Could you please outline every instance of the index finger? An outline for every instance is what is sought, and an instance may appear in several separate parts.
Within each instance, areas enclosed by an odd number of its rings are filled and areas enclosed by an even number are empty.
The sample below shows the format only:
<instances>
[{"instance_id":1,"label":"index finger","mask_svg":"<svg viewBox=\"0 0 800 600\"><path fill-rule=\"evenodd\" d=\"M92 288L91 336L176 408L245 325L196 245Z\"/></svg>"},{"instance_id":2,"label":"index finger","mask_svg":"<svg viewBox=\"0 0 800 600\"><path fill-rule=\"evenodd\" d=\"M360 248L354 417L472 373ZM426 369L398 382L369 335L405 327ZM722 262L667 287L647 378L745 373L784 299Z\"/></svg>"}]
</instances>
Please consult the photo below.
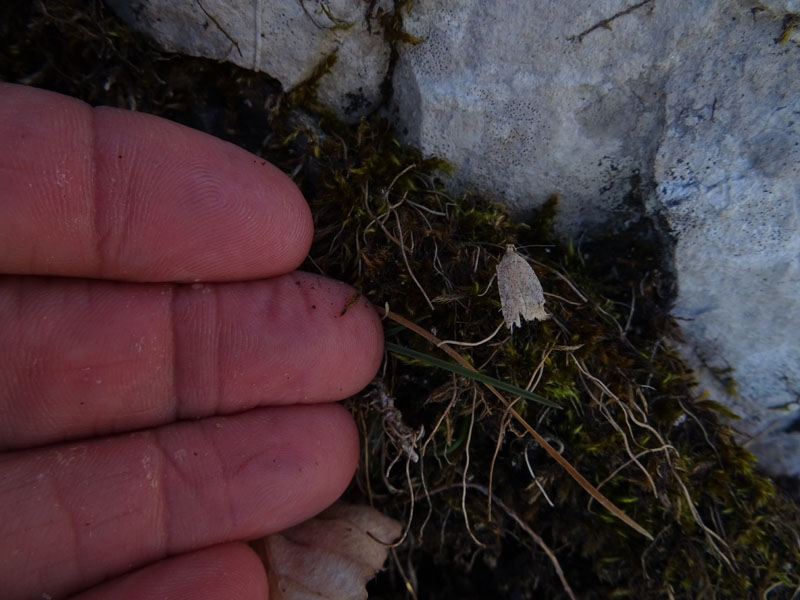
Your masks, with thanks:
<instances>
[{"instance_id":1,"label":"index finger","mask_svg":"<svg viewBox=\"0 0 800 600\"><path fill-rule=\"evenodd\" d=\"M308 206L292 181L271 164L229 143L155 116L109 108L93 108L79 100L28 87L0 82L0 272L153 281L235 280L267 277L291 271L301 263L310 248L313 226Z\"/></svg>"}]
</instances>

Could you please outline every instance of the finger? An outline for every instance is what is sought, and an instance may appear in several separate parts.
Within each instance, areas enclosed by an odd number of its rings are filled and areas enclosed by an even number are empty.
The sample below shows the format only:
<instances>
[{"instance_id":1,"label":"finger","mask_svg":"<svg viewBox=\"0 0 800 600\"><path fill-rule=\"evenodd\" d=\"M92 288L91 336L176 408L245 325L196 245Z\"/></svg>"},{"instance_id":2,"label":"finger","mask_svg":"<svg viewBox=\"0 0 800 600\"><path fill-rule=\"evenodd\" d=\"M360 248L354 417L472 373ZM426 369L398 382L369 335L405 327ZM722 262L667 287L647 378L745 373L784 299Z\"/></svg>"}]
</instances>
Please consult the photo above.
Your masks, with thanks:
<instances>
[{"instance_id":1,"label":"finger","mask_svg":"<svg viewBox=\"0 0 800 600\"><path fill-rule=\"evenodd\" d=\"M160 600L166 598L173 600L267 600L269 592L263 565L255 553L245 544L230 543L163 560L98 586L73 598L72 600Z\"/></svg>"},{"instance_id":2,"label":"finger","mask_svg":"<svg viewBox=\"0 0 800 600\"><path fill-rule=\"evenodd\" d=\"M57 598L157 560L220 543L263 536L305 520L334 501L347 486L358 460L358 438L352 417L338 404L274 407L228 417L217 417L116 437L11 454L0 460L0 543L4 557L0 562L0 581L4 581L6 598L36 598L43 592Z\"/></svg>"},{"instance_id":3,"label":"finger","mask_svg":"<svg viewBox=\"0 0 800 600\"><path fill-rule=\"evenodd\" d=\"M308 206L293 183L275 167L233 145L166 120L139 113L107 108L93 108L75 99L29 87L0 83L0 273L42 274L153 281L235 280L270 276L291 271L302 262L310 246L313 227Z\"/></svg>"},{"instance_id":4,"label":"finger","mask_svg":"<svg viewBox=\"0 0 800 600\"><path fill-rule=\"evenodd\" d=\"M239 283L193 285L131 284L63 279L23 278L0 278L0 374L0 448L20 448L88 436L150 427L174 421L243 411L258 406L339 400L357 392L369 382L381 362L383 346L381 324L373 308L350 287L323 277L299 272L267 280Z\"/></svg>"}]
</instances>

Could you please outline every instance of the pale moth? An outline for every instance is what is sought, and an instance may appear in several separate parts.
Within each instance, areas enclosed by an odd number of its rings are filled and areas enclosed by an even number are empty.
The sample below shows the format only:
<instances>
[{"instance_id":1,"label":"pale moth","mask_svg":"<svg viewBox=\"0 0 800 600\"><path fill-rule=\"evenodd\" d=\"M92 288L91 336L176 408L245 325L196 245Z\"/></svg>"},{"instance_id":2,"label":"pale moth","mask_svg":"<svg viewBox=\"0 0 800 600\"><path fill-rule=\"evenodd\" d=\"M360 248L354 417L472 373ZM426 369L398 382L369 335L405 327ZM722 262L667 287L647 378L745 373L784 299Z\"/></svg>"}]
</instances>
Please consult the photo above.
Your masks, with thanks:
<instances>
[{"instance_id":1,"label":"pale moth","mask_svg":"<svg viewBox=\"0 0 800 600\"><path fill-rule=\"evenodd\" d=\"M527 320L545 320L550 316L544 309L545 302L542 287L534 271L525 259L516 253L513 245L508 244L504 256L497 267L498 285L503 316L507 326L513 333L513 326L520 327L520 316Z\"/></svg>"}]
</instances>

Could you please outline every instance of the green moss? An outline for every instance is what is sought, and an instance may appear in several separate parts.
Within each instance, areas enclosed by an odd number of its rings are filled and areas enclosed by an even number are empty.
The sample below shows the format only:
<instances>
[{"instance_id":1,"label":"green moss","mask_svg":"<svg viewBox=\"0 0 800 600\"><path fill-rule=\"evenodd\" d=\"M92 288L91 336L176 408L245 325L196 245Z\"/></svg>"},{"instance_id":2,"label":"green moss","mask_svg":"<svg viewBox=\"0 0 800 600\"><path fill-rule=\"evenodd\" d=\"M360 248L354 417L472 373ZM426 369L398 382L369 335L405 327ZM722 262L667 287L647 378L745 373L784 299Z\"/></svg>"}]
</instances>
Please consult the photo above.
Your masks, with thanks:
<instances>
[{"instance_id":1,"label":"green moss","mask_svg":"<svg viewBox=\"0 0 800 600\"><path fill-rule=\"evenodd\" d=\"M551 548L577 598L790 598L799 585L798 508L758 470L752 455L736 444L718 403L693 391L694 375L666 341L678 332L667 311L674 284L665 266L669 261L655 227L644 220L626 234L579 245L559 240L551 231L559 200L554 197L524 224L514 221L503 207L476 193L450 197L440 179L451 167L401 144L386 121L370 117L348 127L315 102L314 85L336 58L327 57L306 84L287 96L269 77L209 61L164 55L117 23L100 3L46 0L46 14L29 2L12 2L1 9L0 76L72 94L91 102L143 109L219 135L269 159L294 177L312 206L317 231L306 269L348 281L380 308L384 305L444 339L474 342L489 337L501 322L494 273L506 243L513 243L531 258L544 288L552 320L526 324L510 337L504 325L489 342L453 348L488 375L521 386L536 383L535 391L561 404L560 410L520 401L512 408L543 435L595 486L656 538L651 543L597 505L518 425L494 396L472 380L388 354L382 381L411 432L424 426L419 462L406 464L397 440L386 436L372 386L347 402L362 430L363 462L347 497L371 504L403 521L410 517L412 489L415 505L409 536L371 588L375 598L407 598L406 581L424 598L561 598L567 596L550 560L522 522ZM386 322L386 339L446 359L442 352L404 328ZM399 12L375 15L388 23L401 33ZM495 499L490 520L487 503L490 472ZM299 105L316 112L311 120L294 110Z\"/></svg>"},{"instance_id":2,"label":"green moss","mask_svg":"<svg viewBox=\"0 0 800 600\"><path fill-rule=\"evenodd\" d=\"M412 0L395 0L394 5L391 11L378 10L378 16L383 32L384 38L388 42L392 44L402 43L415 45L423 42L423 40L405 31L403 23L403 14L409 11L413 6Z\"/></svg>"},{"instance_id":3,"label":"green moss","mask_svg":"<svg viewBox=\"0 0 800 600\"><path fill-rule=\"evenodd\" d=\"M777 41L781 44L785 44L790 39L792 32L800 27L800 14L790 13L786 13L782 23L782 31Z\"/></svg>"}]
</instances>

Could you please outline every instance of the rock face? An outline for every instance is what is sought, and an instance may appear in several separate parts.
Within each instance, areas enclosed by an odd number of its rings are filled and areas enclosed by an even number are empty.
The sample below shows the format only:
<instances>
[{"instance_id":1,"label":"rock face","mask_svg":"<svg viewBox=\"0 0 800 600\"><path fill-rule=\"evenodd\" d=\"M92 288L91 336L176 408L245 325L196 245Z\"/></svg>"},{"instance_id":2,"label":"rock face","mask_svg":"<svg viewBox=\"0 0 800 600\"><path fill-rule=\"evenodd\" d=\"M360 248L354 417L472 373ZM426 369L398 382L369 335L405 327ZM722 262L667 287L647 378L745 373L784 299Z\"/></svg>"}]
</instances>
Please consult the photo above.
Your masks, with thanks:
<instances>
[{"instance_id":1,"label":"rock face","mask_svg":"<svg viewBox=\"0 0 800 600\"><path fill-rule=\"evenodd\" d=\"M310 77L316 68L335 52L337 60L320 82L320 99L344 116L362 114L374 108L382 95L379 88L387 73L390 52L377 19L378 12L392 7L390 0L378 0L367 6L362 0L202 0L106 0L108 4L131 26L147 33L167 50L229 61L246 68L267 73L281 82L286 89L291 89Z\"/></svg>"},{"instance_id":2,"label":"rock face","mask_svg":"<svg viewBox=\"0 0 800 600\"><path fill-rule=\"evenodd\" d=\"M800 48L795 42L777 46L772 39L781 33L780 24L758 16L744 27L714 28L713 48L701 36L685 41L685 56L703 57L687 70L684 66L671 72L667 82L666 119L654 163L654 205L666 218L676 239L675 264L680 291L673 314L692 320L684 327L687 337L706 363L718 368L732 367L742 397L730 400L734 410L748 417L739 427L756 438L750 449L769 458L768 468L800 475L800 435L781 431L798 419L797 401L800 393L800 74L797 67ZM720 11L721 20L739 15L739 10ZM793 407L790 412L774 410Z\"/></svg>"},{"instance_id":3,"label":"rock face","mask_svg":"<svg viewBox=\"0 0 800 600\"><path fill-rule=\"evenodd\" d=\"M674 314L683 319L688 351L712 368L732 368L741 393L732 406L745 417L741 430L757 438L751 447L765 457L765 467L800 476L800 433L788 431L800 415L800 26L788 28L800 6L796 0L593 0L496 1L417 0L404 17L404 30L424 41L416 45L398 44L393 72L388 73L390 50L373 14L394 7L355 0L273 2L187 1L108 0L131 24L147 29L167 48L224 59L268 72L290 89L307 77L326 55L338 48L339 61L320 83L321 97L346 118L377 105L380 85L389 74L393 98L386 109L408 143L453 162L459 173L458 182L501 196L522 215L558 191L561 199L558 225L565 236L619 229L644 214L658 215L675 241L674 258L679 289ZM645 198L634 206L629 198Z\"/></svg>"},{"instance_id":4,"label":"rock face","mask_svg":"<svg viewBox=\"0 0 800 600\"><path fill-rule=\"evenodd\" d=\"M642 210L626 203L627 192L645 188L646 212L659 215L675 240L674 257L679 293L673 313L683 319L688 353L698 353L697 367L732 368L741 394L730 403L745 418L739 428L756 439L752 446L775 471L800 475L800 435L781 431L797 419L800 388L800 50L796 32L784 45L775 43L795 2L775 0L755 9L744 2L679 0L517 3L434 1L417 3L405 21L406 29L425 43L401 49L393 80L394 117L410 143L457 164L461 180L495 194L500 189L509 203L521 212L560 192L560 228L568 235L620 227Z\"/></svg>"}]
</instances>

